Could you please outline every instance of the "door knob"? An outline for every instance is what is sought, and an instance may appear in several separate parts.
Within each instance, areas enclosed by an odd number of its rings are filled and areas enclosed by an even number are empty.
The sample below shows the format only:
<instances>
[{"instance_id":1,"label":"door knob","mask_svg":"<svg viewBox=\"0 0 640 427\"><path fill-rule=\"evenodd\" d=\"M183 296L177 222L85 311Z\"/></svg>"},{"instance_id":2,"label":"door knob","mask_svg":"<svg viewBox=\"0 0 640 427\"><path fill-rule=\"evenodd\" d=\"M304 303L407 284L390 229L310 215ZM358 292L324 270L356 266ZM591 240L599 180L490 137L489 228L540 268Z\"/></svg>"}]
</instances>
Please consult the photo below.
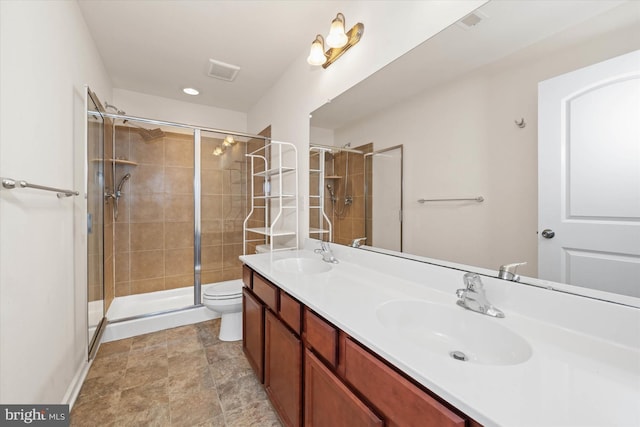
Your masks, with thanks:
<instances>
[{"instance_id":1,"label":"door knob","mask_svg":"<svg viewBox=\"0 0 640 427\"><path fill-rule=\"evenodd\" d=\"M543 238L549 239L553 238L555 236L555 232L553 230L549 229L544 229L541 234Z\"/></svg>"}]
</instances>

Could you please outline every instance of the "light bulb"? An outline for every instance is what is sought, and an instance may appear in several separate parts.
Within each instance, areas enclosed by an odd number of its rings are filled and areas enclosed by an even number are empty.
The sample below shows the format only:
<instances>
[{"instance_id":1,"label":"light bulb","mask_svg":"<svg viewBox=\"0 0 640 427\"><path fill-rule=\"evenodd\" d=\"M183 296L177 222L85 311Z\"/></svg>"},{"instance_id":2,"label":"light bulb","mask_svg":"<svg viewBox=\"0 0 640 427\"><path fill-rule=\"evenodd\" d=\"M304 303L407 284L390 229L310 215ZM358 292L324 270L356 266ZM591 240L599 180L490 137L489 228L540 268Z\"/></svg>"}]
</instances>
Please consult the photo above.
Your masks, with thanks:
<instances>
[{"instance_id":1,"label":"light bulb","mask_svg":"<svg viewBox=\"0 0 640 427\"><path fill-rule=\"evenodd\" d=\"M235 144L236 142L233 137L234 136L228 135L224 138L223 144L225 147L229 147Z\"/></svg>"},{"instance_id":2,"label":"light bulb","mask_svg":"<svg viewBox=\"0 0 640 427\"><path fill-rule=\"evenodd\" d=\"M339 12L336 18L332 22L329 34L326 39L327 45L332 48L340 48L346 45L348 41L348 37L345 33L344 20L344 16Z\"/></svg>"},{"instance_id":3,"label":"light bulb","mask_svg":"<svg viewBox=\"0 0 640 427\"><path fill-rule=\"evenodd\" d=\"M323 39L321 35L317 35L311 46L309 55L306 61L311 65L323 65L327 60L324 51Z\"/></svg>"},{"instance_id":4,"label":"light bulb","mask_svg":"<svg viewBox=\"0 0 640 427\"><path fill-rule=\"evenodd\" d=\"M225 148L220 146L217 146L213 151L212 155L218 156L222 155L225 151Z\"/></svg>"}]
</instances>

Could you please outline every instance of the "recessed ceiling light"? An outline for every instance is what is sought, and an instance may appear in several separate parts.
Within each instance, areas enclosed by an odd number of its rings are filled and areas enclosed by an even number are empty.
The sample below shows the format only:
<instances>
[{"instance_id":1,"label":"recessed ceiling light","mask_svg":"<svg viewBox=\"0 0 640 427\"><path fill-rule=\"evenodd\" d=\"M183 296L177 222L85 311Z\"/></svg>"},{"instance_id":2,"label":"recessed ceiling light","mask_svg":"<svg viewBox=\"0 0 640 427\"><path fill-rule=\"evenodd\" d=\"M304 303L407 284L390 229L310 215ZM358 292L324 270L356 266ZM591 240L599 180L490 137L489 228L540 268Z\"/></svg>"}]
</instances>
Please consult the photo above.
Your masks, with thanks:
<instances>
[{"instance_id":1,"label":"recessed ceiling light","mask_svg":"<svg viewBox=\"0 0 640 427\"><path fill-rule=\"evenodd\" d=\"M193 88L188 87L183 89L183 92L186 94L194 96L199 95L199 91L198 90Z\"/></svg>"}]
</instances>

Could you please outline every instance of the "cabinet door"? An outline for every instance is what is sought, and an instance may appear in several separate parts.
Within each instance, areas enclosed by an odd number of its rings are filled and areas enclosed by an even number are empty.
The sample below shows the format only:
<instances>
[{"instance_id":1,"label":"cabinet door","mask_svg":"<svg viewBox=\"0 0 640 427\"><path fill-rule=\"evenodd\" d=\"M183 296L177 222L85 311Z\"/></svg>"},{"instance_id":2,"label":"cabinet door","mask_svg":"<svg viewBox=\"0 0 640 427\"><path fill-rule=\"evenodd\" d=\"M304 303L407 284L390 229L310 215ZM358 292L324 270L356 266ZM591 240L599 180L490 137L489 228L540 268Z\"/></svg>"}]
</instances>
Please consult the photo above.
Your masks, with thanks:
<instances>
[{"instance_id":1,"label":"cabinet door","mask_svg":"<svg viewBox=\"0 0 640 427\"><path fill-rule=\"evenodd\" d=\"M383 426L383 421L378 417L355 395L309 350L305 348L305 427L364 427Z\"/></svg>"},{"instance_id":2,"label":"cabinet door","mask_svg":"<svg viewBox=\"0 0 640 427\"><path fill-rule=\"evenodd\" d=\"M251 293L247 288L243 288L243 310L242 314L243 326L243 350L258 379L262 383L264 379L263 374L263 359L264 337L264 306Z\"/></svg>"},{"instance_id":3,"label":"cabinet door","mask_svg":"<svg viewBox=\"0 0 640 427\"><path fill-rule=\"evenodd\" d=\"M344 348L344 373L346 381L356 389L381 413L389 427L464 427L468 424L463 418L420 389L352 340L346 338Z\"/></svg>"},{"instance_id":4,"label":"cabinet door","mask_svg":"<svg viewBox=\"0 0 640 427\"><path fill-rule=\"evenodd\" d=\"M302 373L302 348L300 339L290 332L287 328L271 311L267 310L265 316L265 388L275 408L286 426L296 427L301 425Z\"/></svg>"}]
</instances>

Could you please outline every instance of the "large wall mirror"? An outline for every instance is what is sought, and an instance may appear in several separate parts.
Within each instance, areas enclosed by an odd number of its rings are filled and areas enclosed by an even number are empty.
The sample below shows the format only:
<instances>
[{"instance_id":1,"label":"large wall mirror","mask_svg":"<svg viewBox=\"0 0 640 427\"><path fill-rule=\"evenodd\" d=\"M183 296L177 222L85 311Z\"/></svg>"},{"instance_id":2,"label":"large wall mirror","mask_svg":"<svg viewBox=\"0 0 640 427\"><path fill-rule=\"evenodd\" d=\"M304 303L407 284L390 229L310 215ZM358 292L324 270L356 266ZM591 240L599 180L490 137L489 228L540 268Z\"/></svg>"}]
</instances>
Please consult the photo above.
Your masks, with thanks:
<instances>
[{"instance_id":1,"label":"large wall mirror","mask_svg":"<svg viewBox=\"0 0 640 427\"><path fill-rule=\"evenodd\" d=\"M539 279L576 285L577 293L639 305L640 297L640 126L637 118L640 111L640 60L640 3L633 1L491 1L311 114L310 146L332 146L336 156L348 149L377 151L403 145L402 228L398 228L403 248L385 248L430 259L476 267L480 272L497 275L501 265L527 262L516 270L524 282L540 284ZM571 147L575 150L578 132L571 127L580 121L587 125L604 123L628 134L613 146L609 131L581 130L586 136L603 133L600 149L589 151L598 144L596 136L589 149L571 151L563 145L558 159L547 158L540 146L544 141L539 132L539 84L625 56L631 69L611 91L606 83L592 86L597 89L566 94L545 90L563 101L573 116L565 115L556 134L571 136ZM567 210L568 203L585 207L595 203L595 194L611 194L607 187L623 188L617 201L602 203L597 214L570 211L565 222L624 225L624 251L609 246L581 248L559 243L569 233L539 222L540 201L548 193ZM616 176L600 190L592 186L608 180L592 179L579 196L571 184L579 171L586 176ZM561 266L547 276L544 250L552 244L561 244L555 257ZM566 165L557 184L538 182L549 175L548 165ZM366 222L351 235L341 234L335 243L349 244L369 231ZM309 181L324 191L324 202L331 199L328 187L339 188L331 179L316 183L312 173ZM580 236L595 234L588 229L576 232ZM310 224L319 223L311 209ZM375 234L365 244L376 246ZM624 93L626 98L620 106L616 105ZM571 86L563 83L555 86L565 89ZM571 194L558 190L571 187ZM618 203L620 210L608 209Z\"/></svg>"}]
</instances>

